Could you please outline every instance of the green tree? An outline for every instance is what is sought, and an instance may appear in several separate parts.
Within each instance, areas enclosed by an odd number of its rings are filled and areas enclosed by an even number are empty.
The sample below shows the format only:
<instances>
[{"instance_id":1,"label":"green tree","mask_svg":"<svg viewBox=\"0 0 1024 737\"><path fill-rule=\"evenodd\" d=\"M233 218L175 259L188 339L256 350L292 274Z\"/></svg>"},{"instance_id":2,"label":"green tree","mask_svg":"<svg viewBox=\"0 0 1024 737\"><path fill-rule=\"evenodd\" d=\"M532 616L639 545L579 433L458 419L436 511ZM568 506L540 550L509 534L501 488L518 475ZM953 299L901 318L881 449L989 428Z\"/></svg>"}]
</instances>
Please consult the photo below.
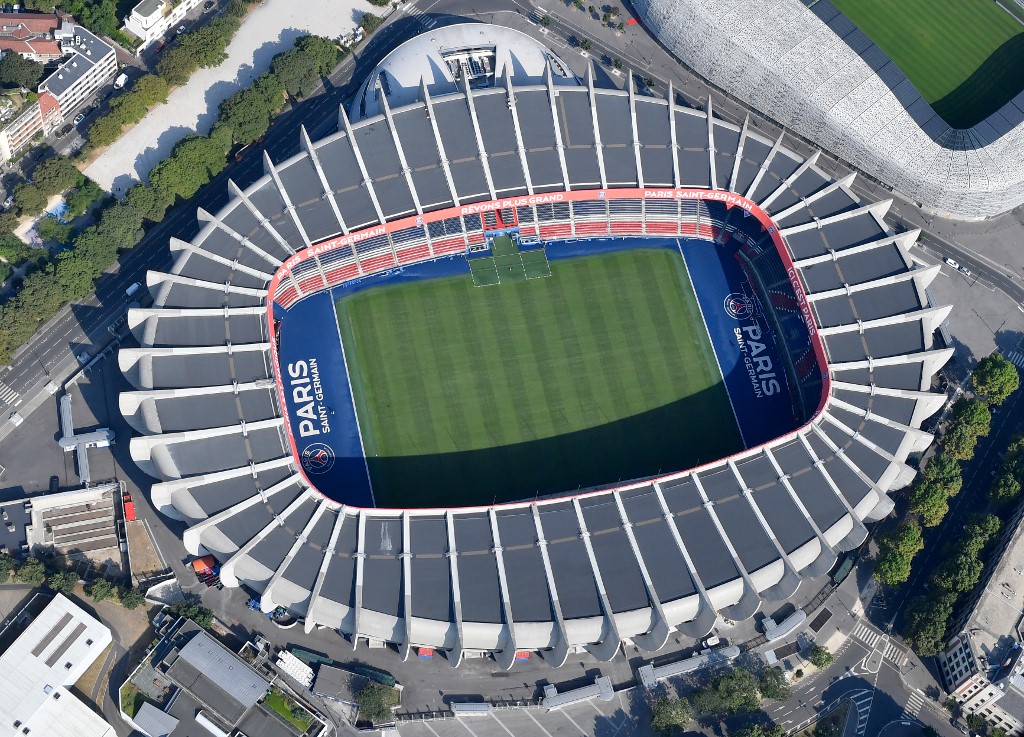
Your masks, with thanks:
<instances>
[{"instance_id":1,"label":"green tree","mask_svg":"<svg viewBox=\"0 0 1024 737\"><path fill-rule=\"evenodd\" d=\"M695 691L692 698L693 706L698 713L709 716L726 715L755 710L760 703L758 681L749 671L742 669L735 669L729 672L715 675L707 687Z\"/></svg>"},{"instance_id":2,"label":"green tree","mask_svg":"<svg viewBox=\"0 0 1024 737\"><path fill-rule=\"evenodd\" d=\"M584 51L589 51L592 47L592 43L589 38L585 38L580 41L580 48Z\"/></svg>"},{"instance_id":3,"label":"green tree","mask_svg":"<svg viewBox=\"0 0 1024 737\"><path fill-rule=\"evenodd\" d=\"M623 62L621 58L616 58L613 63L614 68L617 70L621 70L623 67Z\"/></svg>"},{"instance_id":4,"label":"green tree","mask_svg":"<svg viewBox=\"0 0 1024 737\"><path fill-rule=\"evenodd\" d=\"M295 43L295 48L309 58L319 76L330 74L341 60L342 54L338 47L330 38L314 35L309 35L298 38Z\"/></svg>"},{"instance_id":5,"label":"green tree","mask_svg":"<svg viewBox=\"0 0 1024 737\"><path fill-rule=\"evenodd\" d=\"M356 695L356 702L359 707L359 717L377 724L389 722L392 718L391 708L398 705L399 698L396 689L371 681L364 686Z\"/></svg>"},{"instance_id":6,"label":"green tree","mask_svg":"<svg viewBox=\"0 0 1024 737\"><path fill-rule=\"evenodd\" d=\"M260 76L249 89L239 91L222 102L219 107L220 113L218 121L211 133L211 137L216 136L220 130L225 129L230 132L232 142L246 144L254 141L267 132L273 116L282 108L284 88L280 80L271 73L267 72Z\"/></svg>"},{"instance_id":7,"label":"green tree","mask_svg":"<svg viewBox=\"0 0 1024 737\"><path fill-rule=\"evenodd\" d=\"M132 610L145 603L144 596L140 590L133 587L122 590L120 595L121 603L125 609Z\"/></svg>"},{"instance_id":8,"label":"green tree","mask_svg":"<svg viewBox=\"0 0 1024 737\"><path fill-rule=\"evenodd\" d=\"M550 26L551 21L549 16L545 15L540 17L539 23L542 27L547 28Z\"/></svg>"},{"instance_id":9,"label":"green tree","mask_svg":"<svg viewBox=\"0 0 1024 737\"><path fill-rule=\"evenodd\" d=\"M89 141L93 146L100 147L108 146L119 138L126 123L118 111L114 111L98 118L90 126L88 132Z\"/></svg>"},{"instance_id":10,"label":"green tree","mask_svg":"<svg viewBox=\"0 0 1024 737\"><path fill-rule=\"evenodd\" d=\"M105 579L101 578L94 581L87 586L87 594L96 602L102 601L110 597L114 590L110 582Z\"/></svg>"},{"instance_id":11,"label":"green tree","mask_svg":"<svg viewBox=\"0 0 1024 737\"><path fill-rule=\"evenodd\" d=\"M973 713L966 716L966 720L967 726L972 730L979 731L985 728L986 724L984 719L978 714Z\"/></svg>"},{"instance_id":12,"label":"green tree","mask_svg":"<svg viewBox=\"0 0 1024 737\"><path fill-rule=\"evenodd\" d=\"M651 705L652 711L652 728L659 734L665 736L671 735L681 732L693 719L693 709L687 699L663 696L653 700Z\"/></svg>"},{"instance_id":13,"label":"green tree","mask_svg":"<svg viewBox=\"0 0 1024 737\"><path fill-rule=\"evenodd\" d=\"M42 212L45 208L47 203L47 197L40 188L33 184L26 182L22 182L14 187L13 194L15 205L18 209L21 215L35 215Z\"/></svg>"},{"instance_id":14,"label":"green tree","mask_svg":"<svg viewBox=\"0 0 1024 737\"><path fill-rule=\"evenodd\" d=\"M946 592L935 592L926 596L919 596L910 602L904 614L904 636L917 654L923 657L932 657L943 648L945 634L957 594Z\"/></svg>"},{"instance_id":15,"label":"green tree","mask_svg":"<svg viewBox=\"0 0 1024 737\"><path fill-rule=\"evenodd\" d=\"M1021 484L1012 474L1003 472L995 480L989 490L989 499L995 505L1001 507L1007 507L1013 504L1018 500L1021 490Z\"/></svg>"},{"instance_id":16,"label":"green tree","mask_svg":"<svg viewBox=\"0 0 1024 737\"><path fill-rule=\"evenodd\" d=\"M65 199L68 207L68 214L73 217L77 217L83 214L95 203L106 197L106 193L97 184L91 180L87 180Z\"/></svg>"},{"instance_id":17,"label":"green tree","mask_svg":"<svg viewBox=\"0 0 1024 737\"><path fill-rule=\"evenodd\" d=\"M43 563L33 556L27 560L16 569L14 577L17 582L35 585L41 585L46 579L46 569Z\"/></svg>"},{"instance_id":18,"label":"green tree","mask_svg":"<svg viewBox=\"0 0 1024 737\"><path fill-rule=\"evenodd\" d=\"M925 465L921 472L924 478L947 487L955 487L955 491L951 491L951 495L959 492L962 482L962 470L959 462L944 453L938 453Z\"/></svg>"},{"instance_id":19,"label":"green tree","mask_svg":"<svg viewBox=\"0 0 1024 737\"><path fill-rule=\"evenodd\" d=\"M80 184L83 180L83 176L68 158L61 156L54 156L39 164L32 173L32 182L47 196L59 194Z\"/></svg>"},{"instance_id":20,"label":"green tree","mask_svg":"<svg viewBox=\"0 0 1024 737\"><path fill-rule=\"evenodd\" d=\"M762 698L767 700L776 701L788 699L791 694L791 690L784 676L782 669L778 667L769 667L763 672L759 680L759 691Z\"/></svg>"},{"instance_id":21,"label":"green tree","mask_svg":"<svg viewBox=\"0 0 1024 737\"><path fill-rule=\"evenodd\" d=\"M818 668L823 669L832 665L835 661L834 655L826 648L820 645L814 645L810 651L809 658L810 662Z\"/></svg>"},{"instance_id":22,"label":"green tree","mask_svg":"<svg viewBox=\"0 0 1024 737\"><path fill-rule=\"evenodd\" d=\"M0 212L0 233L7 233L14 230L17 227L19 219L17 213L12 210L8 210Z\"/></svg>"},{"instance_id":23,"label":"green tree","mask_svg":"<svg viewBox=\"0 0 1024 737\"><path fill-rule=\"evenodd\" d=\"M947 454L958 460L969 460L973 455L976 444L979 437L987 436L990 428L991 414L984 403L973 399L962 398L954 404L951 414L951 418L943 439L943 443Z\"/></svg>"},{"instance_id":24,"label":"green tree","mask_svg":"<svg viewBox=\"0 0 1024 737\"><path fill-rule=\"evenodd\" d=\"M990 730L987 737L1007 737L1007 732L1003 729L999 727L995 727Z\"/></svg>"},{"instance_id":25,"label":"green tree","mask_svg":"<svg viewBox=\"0 0 1024 737\"><path fill-rule=\"evenodd\" d=\"M36 231L43 241L52 241L62 245L70 243L72 232L72 228L69 224L65 224L53 217L47 217L40 220L36 226Z\"/></svg>"},{"instance_id":26,"label":"green tree","mask_svg":"<svg viewBox=\"0 0 1024 737\"><path fill-rule=\"evenodd\" d=\"M77 575L71 572L65 571L52 574L47 580L47 585L53 590L57 592L67 594L72 592L75 588L79 580Z\"/></svg>"},{"instance_id":27,"label":"green tree","mask_svg":"<svg viewBox=\"0 0 1024 737\"><path fill-rule=\"evenodd\" d=\"M372 13L364 13L360 19L360 25L361 27L367 35L371 34L384 23L382 18Z\"/></svg>"},{"instance_id":28,"label":"green tree","mask_svg":"<svg viewBox=\"0 0 1024 737\"><path fill-rule=\"evenodd\" d=\"M312 63L310 57L296 48L277 55L273 58L271 65L271 71L281 82L288 93L294 97L299 98L309 95L316 87L320 80L320 74L316 65Z\"/></svg>"},{"instance_id":29,"label":"green tree","mask_svg":"<svg viewBox=\"0 0 1024 737\"><path fill-rule=\"evenodd\" d=\"M0 86L7 88L16 88L20 87L35 89L43 74L43 67L40 63L26 58L17 53L6 53L0 61Z\"/></svg>"},{"instance_id":30,"label":"green tree","mask_svg":"<svg viewBox=\"0 0 1024 737\"><path fill-rule=\"evenodd\" d=\"M968 552L962 552L954 556L946 559L936 568L931 578L932 583L945 590L960 593L970 590L974 587L980 578L983 568L982 562L977 556Z\"/></svg>"},{"instance_id":31,"label":"green tree","mask_svg":"<svg viewBox=\"0 0 1024 737\"><path fill-rule=\"evenodd\" d=\"M161 221L168 206L150 186L140 183L130 188L126 194L124 201L138 212L143 219L155 222Z\"/></svg>"},{"instance_id":32,"label":"green tree","mask_svg":"<svg viewBox=\"0 0 1024 737\"><path fill-rule=\"evenodd\" d=\"M158 104L166 103L170 89L165 79L156 74L146 74L139 79L128 94L136 96L142 100L148 106L152 106Z\"/></svg>"},{"instance_id":33,"label":"green tree","mask_svg":"<svg viewBox=\"0 0 1024 737\"><path fill-rule=\"evenodd\" d=\"M194 596L181 601L177 602L170 607L171 612L177 616L190 619L202 627L207 628L211 626L213 622L213 611L201 605L201 600Z\"/></svg>"},{"instance_id":34,"label":"green tree","mask_svg":"<svg viewBox=\"0 0 1024 737\"><path fill-rule=\"evenodd\" d=\"M203 135L191 135L184 138L175 145L170 156L155 166L149 173L149 178L154 191L166 202L173 203L177 197L187 199L193 196L199 188L207 183L226 166L225 147L213 139Z\"/></svg>"},{"instance_id":35,"label":"green tree","mask_svg":"<svg viewBox=\"0 0 1024 737\"><path fill-rule=\"evenodd\" d=\"M758 723L743 726L738 731L730 732L730 737L783 737L786 731L779 725L774 724L768 725Z\"/></svg>"},{"instance_id":36,"label":"green tree","mask_svg":"<svg viewBox=\"0 0 1024 737\"><path fill-rule=\"evenodd\" d=\"M885 585L895 585L905 582L909 577L912 559L925 546L920 525L915 520L904 520L895 529L882 536L879 542L880 552L874 574Z\"/></svg>"},{"instance_id":37,"label":"green tree","mask_svg":"<svg viewBox=\"0 0 1024 737\"><path fill-rule=\"evenodd\" d=\"M1020 381L1017 368L1001 354L993 353L980 361L972 374L972 383L977 394L983 396L989 404L996 405L1002 404L1011 394L1019 388Z\"/></svg>"},{"instance_id":38,"label":"green tree","mask_svg":"<svg viewBox=\"0 0 1024 737\"><path fill-rule=\"evenodd\" d=\"M157 72L171 87L186 83L192 73L199 68L208 68L218 66L226 57L225 50L240 25L240 19L233 15L225 14L194 30L183 34L179 38L178 43L166 51L157 65Z\"/></svg>"},{"instance_id":39,"label":"green tree","mask_svg":"<svg viewBox=\"0 0 1024 737\"><path fill-rule=\"evenodd\" d=\"M948 511L948 502L949 494L946 487L927 479L921 479L911 490L909 496L909 510L915 513L921 515L923 523L926 527L933 527L941 523Z\"/></svg>"}]
</instances>

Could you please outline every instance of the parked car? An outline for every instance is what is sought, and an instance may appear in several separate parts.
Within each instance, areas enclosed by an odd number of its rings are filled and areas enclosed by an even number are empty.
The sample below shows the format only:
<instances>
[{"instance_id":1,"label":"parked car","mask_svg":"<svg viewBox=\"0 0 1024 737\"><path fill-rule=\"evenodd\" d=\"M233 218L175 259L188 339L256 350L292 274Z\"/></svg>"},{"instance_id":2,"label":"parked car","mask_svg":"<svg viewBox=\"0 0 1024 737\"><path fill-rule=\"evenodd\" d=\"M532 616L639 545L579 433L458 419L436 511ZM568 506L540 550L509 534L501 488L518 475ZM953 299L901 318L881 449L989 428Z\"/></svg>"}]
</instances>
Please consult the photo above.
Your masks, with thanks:
<instances>
[{"instance_id":1,"label":"parked car","mask_svg":"<svg viewBox=\"0 0 1024 737\"><path fill-rule=\"evenodd\" d=\"M186 26L182 25L178 27L176 31L176 35L180 35L186 32Z\"/></svg>"},{"instance_id":2,"label":"parked car","mask_svg":"<svg viewBox=\"0 0 1024 737\"><path fill-rule=\"evenodd\" d=\"M60 481L59 476L54 475L49 478L49 493L56 493L59 489L59 485Z\"/></svg>"},{"instance_id":3,"label":"parked car","mask_svg":"<svg viewBox=\"0 0 1024 737\"><path fill-rule=\"evenodd\" d=\"M203 6L203 11L208 12L214 8L215 4L214 0L207 0Z\"/></svg>"},{"instance_id":4,"label":"parked car","mask_svg":"<svg viewBox=\"0 0 1024 737\"><path fill-rule=\"evenodd\" d=\"M75 117L73 121L73 125L76 126L82 123L86 119L86 115L83 111Z\"/></svg>"},{"instance_id":5,"label":"parked car","mask_svg":"<svg viewBox=\"0 0 1024 737\"><path fill-rule=\"evenodd\" d=\"M76 358L81 365L84 365L88 363L91 357L89 353L83 350L75 356Z\"/></svg>"},{"instance_id":6,"label":"parked car","mask_svg":"<svg viewBox=\"0 0 1024 737\"><path fill-rule=\"evenodd\" d=\"M114 89L122 89L125 85L128 80L128 75L122 72L115 80L113 84Z\"/></svg>"},{"instance_id":7,"label":"parked car","mask_svg":"<svg viewBox=\"0 0 1024 737\"><path fill-rule=\"evenodd\" d=\"M959 269L963 274L969 277L972 276L972 273L968 268L964 266L960 266Z\"/></svg>"},{"instance_id":8,"label":"parked car","mask_svg":"<svg viewBox=\"0 0 1024 737\"><path fill-rule=\"evenodd\" d=\"M72 131L75 127L71 124L66 124L56 134L58 138L62 138Z\"/></svg>"},{"instance_id":9,"label":"parked car","mask_svg":"<svg viewBox=\"0 0 1024 737\"><path fill-rule=\"evenodd\" d=\"M944 259L946 264L947 264L955 269L959 269L960 265L956 261L948 257Z\"/></svg>"}]
</instances>

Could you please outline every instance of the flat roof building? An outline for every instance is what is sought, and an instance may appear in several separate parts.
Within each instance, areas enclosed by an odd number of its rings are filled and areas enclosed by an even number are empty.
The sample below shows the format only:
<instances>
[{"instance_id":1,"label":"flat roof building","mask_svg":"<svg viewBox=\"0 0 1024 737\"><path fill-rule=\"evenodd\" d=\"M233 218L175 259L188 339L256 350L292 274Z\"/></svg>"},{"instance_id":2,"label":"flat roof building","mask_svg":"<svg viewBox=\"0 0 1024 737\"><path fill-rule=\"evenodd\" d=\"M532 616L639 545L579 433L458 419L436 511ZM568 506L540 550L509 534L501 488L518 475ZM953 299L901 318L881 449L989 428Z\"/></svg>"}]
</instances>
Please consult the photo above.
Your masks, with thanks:
<instances>
[{"instance_id":1,"label":"flat roof building","mask_svg":"<svg viewBox=\"0 0 1024 737\"><path fill-rule=\"evenodd\" d=\"M22 737L27 734L42 737L114 737L115 733L110 725L68 690L93 663L112 641L110 630L63 595L57 594L46 608L0 657L0 737Z\"/></svg>"}]
</instances>

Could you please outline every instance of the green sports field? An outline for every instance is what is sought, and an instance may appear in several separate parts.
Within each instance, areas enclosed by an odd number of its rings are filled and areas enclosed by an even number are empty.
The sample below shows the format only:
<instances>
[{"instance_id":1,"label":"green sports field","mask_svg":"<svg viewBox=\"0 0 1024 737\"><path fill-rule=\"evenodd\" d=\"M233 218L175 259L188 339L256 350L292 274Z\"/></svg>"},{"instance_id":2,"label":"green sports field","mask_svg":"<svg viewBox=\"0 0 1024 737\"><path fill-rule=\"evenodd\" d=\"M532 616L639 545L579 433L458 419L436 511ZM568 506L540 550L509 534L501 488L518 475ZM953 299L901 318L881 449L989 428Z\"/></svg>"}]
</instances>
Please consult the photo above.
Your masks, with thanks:
<instances>
[{"instance_id":1,"label":"green sports field","mask_svg":"<svg viewBox=\"0 0 1024 737\"><path fill-rule=\"evenodd\" d=\"M377 506L420 506L483 504L521 499L681 469L741 450L742 442L681 255L667 249L635 249L550 262L551 276L476 287L470 274L376 288L341 299L336 306Z\"/></svg>"},{"instance_id":2,"label":"green sports field","mask_svg":"<svg viewBox=\"0 0 1024 737\"><path fill-rule=\"evenodd\" d=\"M1024 25L992 0L832 0L833 4L877 44L903 71L921 94L944 120L955 128L968 128L995 112L1024 88ZM1014 0L1004 0L1004 4L1014 7Z\"/></svg>"}]
</instances>

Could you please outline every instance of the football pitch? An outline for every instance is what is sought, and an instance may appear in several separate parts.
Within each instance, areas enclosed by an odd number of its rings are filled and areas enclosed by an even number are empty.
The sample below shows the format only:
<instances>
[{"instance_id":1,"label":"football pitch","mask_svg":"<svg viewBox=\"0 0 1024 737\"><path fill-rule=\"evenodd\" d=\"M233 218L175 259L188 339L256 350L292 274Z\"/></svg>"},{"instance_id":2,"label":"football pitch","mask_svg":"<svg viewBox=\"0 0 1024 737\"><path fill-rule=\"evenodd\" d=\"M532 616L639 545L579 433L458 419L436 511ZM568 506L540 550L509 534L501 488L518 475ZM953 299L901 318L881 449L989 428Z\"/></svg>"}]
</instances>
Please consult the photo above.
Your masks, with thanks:
<instances>
[{"instance_id":1,"label":"football pitch","mask_svg":"<svg viewBox=\"0 0 1024 737\"><path fill-rule=\"evenodd\" d=\"M864 32L900 67L923 97L947 123L956 128L969 128L995 112L1024 88L1024 27L1015 17L991 0L833 0L833 4ZM1005 5L1015 6L1012 0Z\"/></svg>"},{"instance_id":2,"label":"football pitch","mask_svg":"<svg viewBox=\"0 0 1024 737\"><path fill-rule=\"evenodd\" d=\"M678 250L643 248L551 261L551 277L508 281L480 289L469 274L370 289L341 299L336 309L377 506L410 507L487 504L561 492L687 468L741 450L742 441L684 263Z\"/></svg>"}]
</instances>

